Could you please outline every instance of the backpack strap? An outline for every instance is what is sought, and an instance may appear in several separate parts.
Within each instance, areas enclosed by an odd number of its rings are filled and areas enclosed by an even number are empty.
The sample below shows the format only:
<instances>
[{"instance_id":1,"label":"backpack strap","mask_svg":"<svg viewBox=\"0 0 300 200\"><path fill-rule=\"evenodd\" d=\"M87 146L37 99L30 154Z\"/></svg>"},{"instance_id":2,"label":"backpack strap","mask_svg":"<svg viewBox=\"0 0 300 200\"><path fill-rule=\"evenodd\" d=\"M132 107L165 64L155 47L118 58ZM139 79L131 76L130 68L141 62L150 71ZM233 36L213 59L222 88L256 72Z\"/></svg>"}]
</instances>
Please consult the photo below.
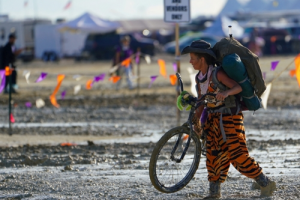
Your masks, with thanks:
<instances>
[{"instance_id":1,"label":"backpack strap","mask_svg":"<svg viewBox=\"0 0 300 200\"><path fill-rule=\"evenodd\" d=\"M219 66L215 68L214 69L212 73L212 81L214 85L213 88L215 91L218 87L221 91L225 91L229 89L217 79L217 75L218 71L223 67L221 66ZM231 95L226 98L225 97L224 103L226 108L232 108L237 106L236 99L234 95Z\"/></svg>"},{"instance_id":2,"label":"backpack strap","mask_svg":"<svg viewBox=\"0 0 300 200\"><path fill-rule=\"evenodd\" d=\"M223 67L219 66L217 68L216 66L213 70L212 75L212 81L214 84L213 88L215 91L218 87L221 91L223 91L227 90L227 87L218 81L217 76L217 72Z\"/></svg>"},{"instance_id":3,"label":"backpack strap","mask_svg":"<svg viewBox=\"0 0 300 200\"><path fill-rule=\"evenodd\" d=\"M199 92L199 81L198 76L200 72L200 71L196 74L195 79L196 83L195 87L197 92L198 98L202 96L201 95Z\"/></svg>"}]
</instances>

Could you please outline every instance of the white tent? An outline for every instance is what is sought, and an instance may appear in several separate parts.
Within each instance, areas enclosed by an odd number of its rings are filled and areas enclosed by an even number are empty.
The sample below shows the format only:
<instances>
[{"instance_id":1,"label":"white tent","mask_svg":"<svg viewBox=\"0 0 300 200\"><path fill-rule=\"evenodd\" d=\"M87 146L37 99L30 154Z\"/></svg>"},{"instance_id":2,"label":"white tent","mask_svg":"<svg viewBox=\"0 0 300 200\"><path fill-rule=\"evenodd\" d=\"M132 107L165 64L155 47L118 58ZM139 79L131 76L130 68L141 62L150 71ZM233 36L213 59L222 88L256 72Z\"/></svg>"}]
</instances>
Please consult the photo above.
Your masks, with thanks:
<instances>
[{"instance_id":1,"label":"white tent","mask_svg":"<svg viewBox=\"0 0 300 200\"><path fill-rule=\"evenodd\" d=\"M94 15L89 13L86 13L81 16L75 19L62 24L58 27L60 31L79 31L89 33L105 33L113 31L120 27L119 23L106 20L104 20Z\"/></svg>"},{"instance_id":2,"label":"white tent","mask_svg":"<svg viewBox=\"0 0 300 200\"><path fill-rule=\"evenodd\" d=\"M242 37L244 33L244 29L235 21L233 21L227 17L225 16L218 16L213 25L207 28L203 33L209 35L221 37L228 37L228 26L231 25L232 27L232 31L233 37L237 38L241 38Z\"/></svg>"}]
</instances>

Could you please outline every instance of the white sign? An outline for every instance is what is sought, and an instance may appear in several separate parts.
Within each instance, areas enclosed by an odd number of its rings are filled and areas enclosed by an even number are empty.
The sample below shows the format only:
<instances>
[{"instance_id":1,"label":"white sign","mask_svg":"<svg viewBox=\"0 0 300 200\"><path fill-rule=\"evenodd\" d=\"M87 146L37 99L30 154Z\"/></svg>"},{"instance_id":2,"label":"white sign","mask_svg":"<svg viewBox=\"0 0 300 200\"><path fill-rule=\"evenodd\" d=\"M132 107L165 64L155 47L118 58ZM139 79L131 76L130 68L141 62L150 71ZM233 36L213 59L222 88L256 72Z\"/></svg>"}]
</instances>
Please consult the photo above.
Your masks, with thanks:
<instances>
[{"instance_id":1,"label":"white sign","mask_svg":"<svg viewBox=\"0 0 300 200\"><path fill-rule=\"evenodd\" d=\"M184 22L189 22L190 20L190 0L164 0L164 21L167 22L177 23Z\"/></svg>"}]
</instances>

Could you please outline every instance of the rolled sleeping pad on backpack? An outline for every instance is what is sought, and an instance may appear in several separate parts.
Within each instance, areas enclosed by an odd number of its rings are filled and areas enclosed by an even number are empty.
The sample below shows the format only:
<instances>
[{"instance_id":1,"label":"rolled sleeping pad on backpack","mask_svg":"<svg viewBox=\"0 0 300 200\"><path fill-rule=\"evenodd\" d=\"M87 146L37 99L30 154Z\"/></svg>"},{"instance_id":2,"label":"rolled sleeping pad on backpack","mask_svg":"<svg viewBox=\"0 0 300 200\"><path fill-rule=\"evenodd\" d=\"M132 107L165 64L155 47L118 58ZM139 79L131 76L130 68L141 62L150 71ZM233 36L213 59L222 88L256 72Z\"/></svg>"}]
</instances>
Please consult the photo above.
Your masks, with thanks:
<instances>
[{"instance_id":1,"label":"rolled sleeping pad on backpack","mask_svg":"<svg viewBox=\"0 0 300 200\"><path fill-rule=\"evenodd\" d=\"M222 67L223 69L229 77L239 83L239 84L242 88L242 92L239 93L240 96L242 96L244 102L249 110L254 111L260 108L261 104L259 99L254 93L254 89L248 77L246 69L240 58L237 54L231 54L226 56L225 56L222 61Z\"/></svg>"}]
</instances>

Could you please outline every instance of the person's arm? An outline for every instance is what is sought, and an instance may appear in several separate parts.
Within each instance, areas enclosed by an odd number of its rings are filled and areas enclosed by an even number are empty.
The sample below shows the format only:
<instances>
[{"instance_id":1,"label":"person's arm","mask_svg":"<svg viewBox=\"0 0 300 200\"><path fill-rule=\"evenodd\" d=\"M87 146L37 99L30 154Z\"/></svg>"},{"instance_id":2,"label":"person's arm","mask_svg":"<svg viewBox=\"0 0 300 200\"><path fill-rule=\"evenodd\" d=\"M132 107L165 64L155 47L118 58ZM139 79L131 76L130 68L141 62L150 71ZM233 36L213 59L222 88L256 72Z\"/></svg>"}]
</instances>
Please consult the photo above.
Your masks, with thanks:
<instances>
[{"instance_id":1,"label":"person's arm","mask_svg":"<svg viewBox=\"0 0 300 200\"><path fill-rule=\"evenodd\" d=\"M120 53L118 50L115 55L115 65L119 65L120 59Z\"/></svg>"},{"instance_id":2,"label":"person's arm","mask_svg":"<svg viewBox=\"0 0 300 200\"><path fill-rule=\"evenodd\" d=\"M134 66L133 63L135 62L132 62L133 56L134 55L132 49L130 53L131 61L131 67L132 75L135 75L134 70Z\"/></svg>"},{"instance_id":3,"label":"person's arm","mask_svg":"<svg viewBox=\"0 0 300 200\"><path fill-rule=\"evenodd\" d=\"M219 70L217 74L217 79L223 84L229 88L230 89L222 92L219 92L216 96L217 99L222 101L227 97L230 95L234 95L240 93L242 90L241 86L235 81L228 77L227 75L223 70Z\"/></svg>"},{"instance_id":4,"label":"person's arm","mask_svg":"<svg viewBox=\"0 0 300 200\"><path fill-rule=\"evenodd\" d=\"M23 49L19 49L15 51L14 54L16 57L23 51Z\"/></svg>"}]
</instances>

